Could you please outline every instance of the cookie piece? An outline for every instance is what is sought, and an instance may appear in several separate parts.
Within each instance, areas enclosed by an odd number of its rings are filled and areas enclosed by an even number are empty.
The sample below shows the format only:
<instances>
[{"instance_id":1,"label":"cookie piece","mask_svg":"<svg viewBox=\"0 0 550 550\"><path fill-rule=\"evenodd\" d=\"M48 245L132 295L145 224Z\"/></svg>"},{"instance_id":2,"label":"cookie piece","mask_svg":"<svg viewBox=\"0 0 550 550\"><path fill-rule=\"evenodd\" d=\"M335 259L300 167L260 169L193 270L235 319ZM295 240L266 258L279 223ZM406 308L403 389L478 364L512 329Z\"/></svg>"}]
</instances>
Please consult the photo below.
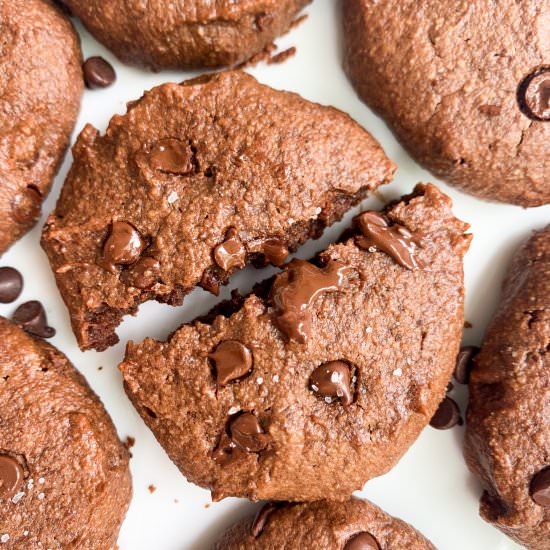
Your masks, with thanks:
<instances>
[{"instance_id":1,"label":"cookie piece","mask_svg":"<svg viewBox=\"0 0 550 550\"><path fill-rule=\"evenodd\" d=\"M414 0L344 0L345 68L360 97L386 120L398 138L416 160L439 177L480 198L511 203L527 207L550 203L550 186L547 179L550 169L550 40L550 12L547 3L536 0L503 0L492 5L485 0L428 0L420 3Z\"/></svg>"},{"instance_id":2,"label":"cookie piece","mask_svg":"<svg viewBox=\"0 0 550 550\"><path fill-rule=\"evenodd\" d=\"M83 86L79 40L71 24L49 0L11 0L0 3L0 254L32 227L39 218L41 206L66 151L78 112Z\"/></svg>"},{"instance_id":3,"label":"cookie piece","mask_svg":"<svg viewBox=\"0 0 550 550\"><path fill-rule=\"evenodd\" d=\"M139 344L129 342L124 362L120 366L128 396L174 462L191 482L211 489L215 501L228 496L295 501L347 498L368 480L388 471L409 447L433 415L443 397L454 366L463 324L463 257L471 238L463 233L467 226L452 216L449 199L433 186L419 185L414 194L389 207L383 215L372 211L356 218L354 230L340 243L330 246L313 263L295 259L274 279L259 286L254 293L222 305L208 317L180 327L165 343L147 339Z\"/></svg>"},{"instance_id":4,"label":"cookie piece","mask_svg":"<svg viewBox=\"0 0 550 550\"><path fill-rule=\"evenodd\" d=\"M103 549L114 548L120 527L131 499L131 481L129 469L129 453L119 440L112 422L100 401L80 374L58 350L41 339L35 339L0 316L0 399L1 407L0 438L0 539L5 549L36 548L56 548Z\"/></svg>"},{"instance_id":5,"label":"cookie piece","mask_svg":"<svg viewBox=\"0 0 550 550\"><path fill-rule=\"evenodd\" d=\"M114 331L124 315L135 313L139 304L151 299L176 305L197 285L216 293L234 270L252 262L263 266L268 260L277 266L304 240L318 235L370 192L390 180L395 168L374 139L344 113L309 102L292 93L272 90L241 71L206 76L181 84L167 84L156 88L129 106L127 115L113 117L105 137L87 125L73 149L74 161L56 208L44 229L42 243L49 258L81 348L102 350L119 341Z\"/></svg>"},{"instance_id":6,"label":"cookie piece","mask_svg":"<svg viewBox=\"0 0 550 550\"><path fill-rule=\"evenodd\" d=\"M129 2L125 0L61 0L98 40L115 53L123 62L147 66L156 70L167 68L189 69L193 68L231 66L245 61L260 52L278 36L286 32L301 9L312 0L249 0L236 2L231 0L216 1L206 0L149 0L145 2Z\"/></svg>"},{"instance_id":7,"label":"cookie piece","mask_svg":"<svg viewBox=\"0 0 550 550\"><path fill-rule=\"evenodd\" d=\"M341 503L322 501L305 504L294 504L270 502L263 506L255 516L242 520L227 530L211 550L258 550L280 548L287 550L299 550L317 548L353 550L380 550L384 549L435 550L431 542L409 524L386 513L378 507L367 501L354 498Z\"/></svg>"},{"instance_id":8,"label":"cookie piece","mask_svg":"<svg viewBox=\"0 0 550 550\"><path fill-rule=\"evenodd\" d=\"M550 544L550 247L550 226L535 234L519 251L514 258L505 282L500 306L490 325L480 352L475 359L469 382L470 395L467 416L464 453L469 467L480 479L484 489L480 507L481 516L518 542L533 550L550 550Z\"/></svg>"}]
</instances>

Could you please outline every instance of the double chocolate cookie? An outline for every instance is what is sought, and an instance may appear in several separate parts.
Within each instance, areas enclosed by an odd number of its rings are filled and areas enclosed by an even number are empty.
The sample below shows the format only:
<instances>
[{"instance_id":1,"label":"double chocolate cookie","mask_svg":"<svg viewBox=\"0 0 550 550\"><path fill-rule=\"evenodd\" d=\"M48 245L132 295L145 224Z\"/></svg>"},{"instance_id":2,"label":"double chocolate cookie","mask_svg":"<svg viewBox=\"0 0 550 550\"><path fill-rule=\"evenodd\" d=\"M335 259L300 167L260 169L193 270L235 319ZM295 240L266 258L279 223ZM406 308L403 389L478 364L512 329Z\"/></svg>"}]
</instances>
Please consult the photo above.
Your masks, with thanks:
<instances>
[{"instance_id":1,"label":"double chocolate cookie","mask_svg":"<svg viewBox=\"0 0 550 550\"><path fill-rule=\"evenodd\" d=\"M41 339L35 339L0 316L0 542L5 549L63 548L104 550L113 548L131 498L131 480L128 466L129 454L118 438L114 426L99 400L82 377L59 351Z\"/></svg>"},{"instance_id":2,"label":"double chocolate cookie","mask_svg":"<svg viewBox=\"0 0 550 550\"><path fill-rule=\"evenodd\" d=\"M463 258L471 238L463 233L467 226L452 215L449 199L433 186L418 185L414 193L380 212L365 212L355 219L354 229L312 261L293 260L273 279L259 285L252 294L221 305L208 317L180 327L165 343L148 338L140 344L129 342L124 362L120 366L128 395L167 453L189 480L212 491L215 501L228 496L282 500L307 501L325 498L344 500L371 478L387 472L405 452L432 417L445 392L455 363L463 322Z\"/></svg>"},{"instance_id":3,"label":"double chocolate cookie","mask_svg":"<svg viewBox=\"0 0 550 550\"><path fill-rule=\"evenodd\" d=\"M537 0L505 0L495 3L479 0L343 0L345 34L345 68L360 97L386 120L398 138L416 159L439 177L481 198L512 203L527 207L550 203L550 11L548 2Z\"/></svg>"},{"instance_id":4,"label":"double chocolate cookie","mask_svg":"<svg viewBox=\"0 0 550 550\"><path fill-rule=\"evenodd\" d=\"M145 2L129 2L125 0L59 0L78 17L93 35L110 49L124 62L148 66L154 69L171 68L190 68L231 66L247 60L261 51L277 37L287 31L300 10L312 0L249 0L236 2L232 0L149 0Z\"/></svg>"},{"instance_id":5,"label":"double chocolate cookie","mask_svg":"<svg viewBox=\"0 0 550 550\"><path fill-rule=\"evenodd\" d=\"M274 502L269 502L260 509L255 517L246 518L233 526L213 545L212 550L269 550L277 548L288 550L306 550L315 548L337 550L436 550L432 543L409 524L388 514L370 502L353 498L341 503L322 501L306 504L293 504Z\"/></svg>"},{"instance_id":6,"label":"double chocolate cookie","mask_svg":"<svg viewBox=\"0 0 550 550\"><path fill-rule=\"evenodd\" d=\"M90 125L85 128L73 149L74 161L55 211L44 228L42 243L47 253L63 297L69 309L73 328L81 348L102 350L119 341L114 331L124 315L135 312L139 304L151 299L177 305L197 285L216 293L232 272L248 263L281 265L290 251L310 237L316 237L368 193L391 179L395 167L369 133L342 112L305 101L297 95L268 88L243 72L229 72L206 76L180 84L164 84L130 105L125 116L114 116L104 137Z\"/></svg>"},{"instance_id":7,"label":"double chocolate cookie","mask_svg":"<svg viewBox=\"0 0 550 550\"><path fill-rule=\"evenodd\" d=\"M79 40L70 23L49 0L9 0L0 3L0 254L34 225L40 215L41 203L48 192L53 178L64 156L78 112L83 86Z\"/></svg>"},{"instance_id":8,"label":"double chocolate cookie","mask_svg":"<svg viewBox=\"0 0 550 550\"><path fill-rule=\"evenodd\" d=\"M469 384L470 393L465 441L465 456L470 469L479 476L484 489L480 509L481 516L515 540L533 550L550 550L550 226L534 235L520 250L513 259L504 287L501 305L491 323L480 352L476 357Z\"/></svg>"}]
</instances>

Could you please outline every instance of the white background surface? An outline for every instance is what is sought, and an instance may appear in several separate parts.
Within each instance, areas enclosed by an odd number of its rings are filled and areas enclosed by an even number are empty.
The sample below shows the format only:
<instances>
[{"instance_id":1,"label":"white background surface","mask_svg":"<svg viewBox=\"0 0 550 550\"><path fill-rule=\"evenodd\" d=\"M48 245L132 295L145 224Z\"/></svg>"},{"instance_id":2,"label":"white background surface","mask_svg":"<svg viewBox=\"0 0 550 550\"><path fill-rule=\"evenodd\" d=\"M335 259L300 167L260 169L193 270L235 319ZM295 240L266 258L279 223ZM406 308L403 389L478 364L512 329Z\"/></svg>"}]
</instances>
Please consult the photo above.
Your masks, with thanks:
<instances>
[{"instance_id":1,"label":"white background surface","mask_svg":"<svg viewBox=\"0 0 550 550\"><path fill-rule=\"evenodd\" d=\"M104 353L80 352L70 328L68 315L58 293L45 256L38 244L40 231L46 216L53 208L71 159L69 154L43 210L43 217L37 227L1 258L0 265L11 265L20 269L25 278L25 291L16 304L0 305L0 314L9 317L18 304L31 299L40 299L46 307L50 323L58 332L51 342L62 350L83 373L104 402L123 439L129 435L136 438L131 465L134 484L134 498L120 535L119 550L167 550L206 549L226 527L258 506L239 499L230 499L210 505L210 493L187 482L167 457L131 406L123 391L117 364L123 357L125 342L151 336L163 339L180 324L208 311L219 300L201 290L194 291L179 309L151 302L142 306L137 317L127 319L118 331L122 342ZM504 550L518 547L478 517L479 485L464 466L461 449L463 430L436 431L428 427L398 465L388 474L370 482L361 495L369 498L389 512L410 522L431 539L438 548L453 550ZM281 50L293 45L297 46L297 55L281 65L262 65L250 70L260 81L276 88L293 90L310 100L333 105L348 113L368 129L381 143L388 155L399 167L394 182L381 190L387 200L408 193L418 181L437 181L414 163L398 144L384 124L357 99L341 68L341 52L338 1L317 0L308 8L309 17L300 27L278 41ZM497 302L502 276L512 253L531 231L550 223L550 206L527 210L516 207L486 203L441 184L442 189L453 198L456 215L471 224L474 239L466 260L466 319L474 325L464 333L465 343L478 343ZM89 121L103 132L112 114L125 112L125 103L141 96L143 91L161 82L185 80L192 74L167 72L154 74L123 66L80 27L85 57L98 54L110 60L116 68L118 79L115 85L105 90L86 91L76 133ZM220 298L228 297L231 288L248 291L253 283L273 271L248 269L233 278ZM322 239L303 246L298 255L307 258L333 240L347 223L343 222L326 231ZM454 394L464 406L466 389L459 387ZM363 204L379 208L379 201L372 199ZM147 488L152 483L157 489L152 495Z\"/></svg>"}]
</instances>

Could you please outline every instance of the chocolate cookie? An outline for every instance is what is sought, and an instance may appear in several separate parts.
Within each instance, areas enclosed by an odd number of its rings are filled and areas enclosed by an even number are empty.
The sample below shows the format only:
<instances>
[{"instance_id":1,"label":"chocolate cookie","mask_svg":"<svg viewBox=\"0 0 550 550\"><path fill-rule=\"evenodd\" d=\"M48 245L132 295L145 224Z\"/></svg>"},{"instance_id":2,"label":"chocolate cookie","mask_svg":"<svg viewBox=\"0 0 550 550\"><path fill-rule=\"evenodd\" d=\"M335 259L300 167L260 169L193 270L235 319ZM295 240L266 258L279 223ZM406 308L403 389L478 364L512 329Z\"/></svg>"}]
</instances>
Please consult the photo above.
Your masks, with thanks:
<instances>
[{"instance_id":1,"label":"chocolate cookie","mask_svg":"<svg viewBox=\"0 0 550 550\"><path fill-rule=\"evenodd\" d=\"M71 24L49 0L8 0L0 3L0 254L34 225L40 214L41 204L48 191L68 146L70 136L77 117L83 86L79 40Z\"/></svg>"},{"instance_id":2,"label":"chocolate cookie","mask_svg":"<svg viewBox=\"0 0 550 550\"><path fill-rule=\"evenodd\" d=\"M313 262L293 260L277 277L260 285L252 294L221 305L208 317L180 327L165 343L147 339L140 344L129 343L124 362L120 365L128 396L174 462L191 482L211 489L215 501L228 496L245 496L251 499L306 501L326 498L342 501L371 478L389 471L431 419L446 390L454 366L463 324L463 258L471 238L463 233L467 226L452 216L449 199L433 186L419 185L414 194L391 206L384 213L366 212L355 219L354 229L338 244L332 245Z\"/></svg>"},{"instance_id":3,"label":"chocolate cookie","mask_svg":"<svg viewBox=\"0 0 550 550\"><path fill-rule=\"evenodd\" d=\"M539 0L503 0L495 4L482 0L360 0L343 0L346 70L360 97L385 119L398 138L415 159L439 177L481 198L512 203L527 207L550 203L550 53L550 11L547 3Z\"/></svg>"},{"instance_id":4,"label":"chocolate cookie","mask_svg":"<svg viewBox=\"0 0 550 550\"><path fill-rule=\"evenodd\" d=\"M0 316L0 541L5 549L42 548L69 548L106 550L114 547L119 529L131 499L131 480L128 466L129 454L118 438L114 426L99 400L82 377L59 351L41 339L35 339Z\"/></svg>"},{"instance_id":5,"label":"chocolate cookie","mask_svg":"<svg viewBox=\"0 0 550 550\"><path fill-rule=\"evenodd\" d=\"M192 68L230 66L243 62L260 52L278 36L286 32L301 9L312 0L250 0L242 1L224 0L213 2L209 0L149 0L145 2L129 2L125 0L60 0L78 17L93 35L110 49L124 62L148 66L154 69L171 68Z\"/></svg>"},{"instance_id":6,"label":"chocolate cookie","mask_svg":"<svg viewBox=\"0 0 550 550\"><path fill-rule=\"evenodd\" d=\"M166 84L146 93L142 99L130 104L127 115L114 117L104 137L90 125L85 128L74 147L74 161L55 211L44 228L42 244L49 257L81 348L102 350L119 341L114 331L124 315L135 312L140 304L151 299L181 305L184 296L197 285L216 293L232 272L248 263L282 265L288 253L310 237L316 237L368 193L390 180L395 168L375 140L344 113L303 100L295 94L272 90L245 73L229 72L203 77L181 84Z\"/></svg>"},{"instance_id":7,"label":"chocolate cookie","mask_svg":"<svg viewBox=\"0 0 550 550\"><path fill-rule=\"evenodd\" d=\"M475 359L469 382L470 393L465 441L465 457L470 469L480 477L484 490L480 507L482 517L522 544L533 550L550 550L550 226L534 235L520 250L514 258L504 286L501 304L490 325L480 352Z\"/></svg>"},{"instance_id":8,"label":"chocolate cookie","mask_svg":"<svg viewBox=\"0 0 550 550\"><path fill-rule=\"evenodd\" d=\"M370 502L354 498L340 503L322 501L306 504L294 504L270 502L263 506L255 516L242 520L225 532L218 542L213 545L212 550L271 550L277 548L288 550L324 549L341 550L436 550L432 543L406 522L391 516Z\"/></svg>"}]
</instances>

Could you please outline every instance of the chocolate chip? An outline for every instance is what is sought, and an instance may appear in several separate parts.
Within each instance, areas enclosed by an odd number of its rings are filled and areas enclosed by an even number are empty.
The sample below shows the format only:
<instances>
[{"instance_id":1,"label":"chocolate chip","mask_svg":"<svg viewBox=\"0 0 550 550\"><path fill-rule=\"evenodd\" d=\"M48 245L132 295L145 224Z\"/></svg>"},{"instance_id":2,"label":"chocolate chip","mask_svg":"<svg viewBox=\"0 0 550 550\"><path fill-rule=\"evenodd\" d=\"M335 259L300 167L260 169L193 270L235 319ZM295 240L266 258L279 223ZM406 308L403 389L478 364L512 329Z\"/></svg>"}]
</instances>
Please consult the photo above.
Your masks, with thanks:
<instances>
[{"instance_id":1,"label":"chocolate chip","mask_svg":"<svg viewBox=\"0 0 550 550\"><path fill-rule=\"evenodd\" d=\"M229 340L221 342L214 351L208 355L215 362L217 382L221 386L225 386L230 382L244 376L250 372L252 368L252 354L250 350L240 342L235 340Z\"/></svg>"},{"instance_id":2,"label":"chocolate chip","mask_svg":"<svg viewBox=\"0 0 550 550\"><path fill-rule=\"evenodd\" d=\"M113 84L116 80L116 72L110 63L100 56L95 56L87 59L83 65L84 78L86 86L90 89L104 88Z\"/></svg>"},{"instance_id":3,"label":"chocolate chip","mask_svg":"<svg viewBox=\"0 0 550 550\"><path fill-rule=\"evenodd\" d=\"M15 310L12 319L16 324L30 334L44 338L50 338L54 336L56 332L54 328L48 326L45 310L39 301L30 301L22 304Z\"/></svg>"},{"instance_id":4,"label":"chocolate chip","mask_svg":"<svg viewBox=\"0 0 550 550\"><path fill-rule=\"evenodd\" d=\"M430 426L436 429L443 430L449 429L461 423L460 411L456 402L451 397L445 397L430 421Z\"/></svg>"},{"instance_id":5,"label":"chocolate chip","mask_svg":"<svg viewBox=\"0 0 550 550\"><path fill-rule=\"evenodd\" d=\"M237 448L235 444L227 434L223 433L221 436L217 446L213 452L212 457L216 463L223 467L246 455L242 450Z\"/></svg>"},{"instance_id":6,"label":"chocolate chip","mask_svg":"<svg viewBox=\"0 0 550 550\"><path fill-rule=\"evenodd\" d=\"M339 399L342 405L346 406L351 404L353 400L351 389L351 375L349 366L345 363L341 361L331 361L316 368L312 373L309 380L309 386L315 394L329 400L335 399Z\"/></svg>"},{"instance_id":7,"label":"chocolate chip","mask_svg":"<svg viewBox=\"0 0 550 550\"><path fill-rule=\"evenodd\" d=\"M109 270L114 271L115 264L124 265L129 265L135 263L138 259L145 246L145 244L139 233L131 224L121 221L115 221L112 224L110 233L103 247L103 262Z\"/></svg>"},{"instance_id":8,"label":"chocolate chip","mask_svg":"<svg viewBox=\"0 0 550 550\"><path fill-rule=\"evenodd\" d=\"M158 280L160 272L160 262L152 257L142 257L127 271L124 274L123 278L125 283L140 289L147 289L152 287Z\"/></svg>"},{"instance_id":9,"label":"chocolate chip","mask_svg":"<svg viewBox=\"0 0 550 550\"><path fill-rule=\"evenodd\" d=\"M456 381L460 384L468 384L470 375L473 365L473 361L480 349L476 346L463 346L460 350L457 356L454 372L453 374Z\"/></svg>"},{"instance_id":10,"label":"chocolate chip","mask_svg":"<svg viewBox=\"0 0 550 550\"><path fill-rule=\"evenodd\" d=\"M233 419L230 423L229 428L232 442L240 449L247 452L259 452L265 449L271 440L271 437L265 433L260 423L254 414L246 412Z\"/></svg>"},{"instance_id":11,"label":"chocolate chip","mask_svg":"<svg viewBox=\"0 0 550 550\"><path fill-rule=\"evenodd\" d=\"M350 539L349 539L344 547L344 550L379 550L379 545L376 539L369 533L365 532L360 533L355 535Z\"/></svg>"},{"instance_id":12,"label":"chocolate chip","mask_svg":"<svg viewBox=\"0 0 550 550\"><path fill-rule=\"evenodd\" d=\"M535 502L539 505L545 507L550 508L550 467L547 467L536 474L532 479L530 486L530 493L533 500Z\"/></svg>"},{"instance_id":13,"label":"chocolate chip","mask_svg":"<svg viewBox=\"0 0 550 550\"><path fill-rule=\"evenodd\" d=\"M283 506L283 503L270 501L263 505L256 515L253 521L251 528L251 536L255 538L259 537L263 531L268 520L270 515L275 511Z\"/></svg>"},{"instance_id":14,"label":"chocolate chip","mask_svg":"<svg viewBox=\"0 0 550 550\"><path fill-rule=\"evenodd\" d=\"M16 300L21 293L23 286L23 278L19 271L11 267L2 267L0 270L0 303L10 303Z\"/></svg>"},{"instance_id":15,"label":"chocolate chip","mask_svg":"<svg viewBox=\"0 0 550 550\"><path fill-rule=\"evenodd\" d=\"M236 267L242 267L245 265L246 257L246 250L235 228L230 228L226 235L225 241L219 245L214 250L214 258L216 262L224 271L228 271Z\"/></svg>"},{"instance_id":16,"label":"chocolate chip","mask_svg":"<svg viewBox=\"0 0 550 550\"><path fill-rule=\"evenodd\" d=\"M41 210L42 196L37 189L31 186L27 186L23 191L14 198L11 207L13 219L20 224L28 224L37 220L40 214Z\"/></svg>"},{"instance_id":17,"label":"chocolate chip","mask_svg":"<svg viewBox=\"0 0 550 550\"><path fill-rule=\"evenodd\" d=\"M148 161L152 169L168 174L177 175L188 175L195 172L195 156L190 144L174 138L167 138L159 141L153 146L148 155Z\"/></svg>"},{"instance_id":18,"label":"chocolate chip","mask_svg":"<svg viewBox=\"0 0 550 550\"><path fill-rule=\"evenodd\" d=\"M10 499L15 494L22 483L24 478L24 470L16 459L6 454L0 454L0 498Z\"/></svg>"},{"instance_id":19,"label":"chocolate chip","mask_svg":"<svg viewBox=\"0 0 550 550\"><path fill-rule=\"evenodd\" d=\"M252 253L261 254L265 259L269 263L276 266L282 265L285 261L289 254L289 249L282 240L275 238L269 238L265 239L258 239L247 244L248 251Z\"/></svg>"},{"instance_id":20,"label":"chocolate chip","mask_svg":"<svg viewBox=\"0 0 550 550\"><path fill-rule=\"evenodd\" d=\"M520 109L526 116L533 120L540 121L550 121L550 66L545 66L534 71L525 78L520 84L518 88L517 98Z\"/></svg>"}]
</instances>

